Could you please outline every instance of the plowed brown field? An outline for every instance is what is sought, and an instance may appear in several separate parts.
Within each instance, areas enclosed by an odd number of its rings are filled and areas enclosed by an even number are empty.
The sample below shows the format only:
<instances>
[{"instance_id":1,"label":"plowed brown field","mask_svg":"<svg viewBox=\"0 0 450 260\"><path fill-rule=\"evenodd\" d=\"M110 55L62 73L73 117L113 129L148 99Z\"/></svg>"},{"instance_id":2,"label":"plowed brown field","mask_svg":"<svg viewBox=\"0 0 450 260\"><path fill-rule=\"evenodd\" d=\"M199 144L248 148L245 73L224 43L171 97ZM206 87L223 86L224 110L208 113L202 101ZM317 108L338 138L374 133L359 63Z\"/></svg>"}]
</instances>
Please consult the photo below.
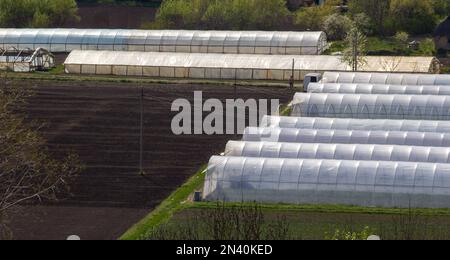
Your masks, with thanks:
<instances>
[{"instance_id":1,"label":"plowed brown field","mask_svg":"<svg viewBox=\"0 0 450 260\"><path fill-rule=\"evenodd\" d=\"M222 100L235 97L233 87L204 85L142 85L145 90L144 164L146 177L139 175L139 128L140 108L139 104L141 88L132 84L99 83L91 82L82 83L49 81L34 82L18 83L21 87L33 88L35 93L29 100L25 110L30 119L46 122L42 132L48 141L50 150L56 156L72 151L77 152L87 167L72 185L72 196L51 205L25 206L21 212L13 216L12 223L15 239L65 239L68 235L77 234L83 239L115 239L158 204L197 171L202 164L206 163L211 155L221 152L227 142L235 136L212 136L202 135L174 136L171 131L171 119L176 114L170 111L171 102L178 98L193 99L193 91L199 90L203 91L204 98L217 98ZM283 103L292 98L292 93L284 89L278 88L239 87L237 93L238 98L256 98L279 99Z\"/></svg>"}]
</instances>

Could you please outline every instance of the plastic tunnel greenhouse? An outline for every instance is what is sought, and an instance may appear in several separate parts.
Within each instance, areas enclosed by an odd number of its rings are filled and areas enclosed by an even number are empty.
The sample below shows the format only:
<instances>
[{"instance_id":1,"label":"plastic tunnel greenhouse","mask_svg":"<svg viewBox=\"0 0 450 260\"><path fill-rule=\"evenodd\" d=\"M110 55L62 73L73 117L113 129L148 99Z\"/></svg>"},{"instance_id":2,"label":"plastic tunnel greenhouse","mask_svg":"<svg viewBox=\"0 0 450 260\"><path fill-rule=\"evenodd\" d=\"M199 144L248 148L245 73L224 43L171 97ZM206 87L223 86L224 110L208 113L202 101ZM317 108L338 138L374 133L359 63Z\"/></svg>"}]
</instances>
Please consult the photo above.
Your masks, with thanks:
<instances>
[{"instance_id":1,"label":"plastic tunnel greenhouse","mask_svg":"<svg viewBox=\"0 0 450 260\"><path fill-rule=\"evenodd\" d=\"M197 31L175 30L132 30L98 29L0 29L0 47L33 48L43 47L53 52L70 52L74 50L101 50L124 51L169 52L206 53L259 54L302 55L317 55L322 53L327 46L327 38L325 32L274 32L252 31Z\"/></svg>"},{"instance_id":2,"label":"plastic tunnel greenhouse","mask_svg":"<svg viewBox=\"0 0 450 260\"><path fill-rule=\"evenodd\" d=\"M307 88L307 93L335 93L358 94L395 94L418 95L450 95L450 86L440 85L393 85L371 84L362 84L328 83L310 83Z\"/></svg>"},{"instance_id":3,"label":"plastic tunnel greenhouse","mask_svg":"<svg viewBox=\"0 0 450 260\"><path fill-rule=\"evenodd\" d=\"M213 156L209 163L204 190L204 198L209 201L222 200L231 202L254 201L269 203L313 204L334 204L366 206L370 207L429 208L445 208L450 207L450 164L418 163L414 162L390 162L330 160L291 159L235 157Z\"/></svg>"},{"instance_id":4,"label":"plastic tunnel greenhouse","mask_svg":"<svg viewBox=\"0 0 450 260\"><path fill-rule=\"evenodd\" d=\"M242 140L256 142L278 142L301 143L317 143L340 144L369 144L392 145L421 146L440 147L450 147L450 133L421 132L405 131L375 131L351 130L308 129L282 128L268 127L270 128L249 128L245 129Z\"/></svg>"},{"instance_id":5,"label":"plastic tunnel greenhouse","mask_svg":"<svg viewBox=\"0 0 450 260\"><path fill-rule=\"evenodd\" d=\"M304 129L324 129L347 130L370 130L393 131L404 131L425 132L450 133L450 121L418 120L400 120L380 119L376 120L362 119L351 119L329 118L299 117L264 116L260 125L267 127L291 128Z\"/></svg>"},{"instance_id":6,"label":"plastic tunnel greenhouse","mask_svg":"<svg viewBox=\"0 0 450 260\"><path fill-rule=\"evenodd\" d=\"M130 76L140 76L172 78L217 79L269 80L289 80L293 74L295 80L303 80L306 74L313 72L323 72L333 70L345 71L350 70L349 66L341 61L338 56L312 55L266 55L244 54L221 54L144 52L102 51L88 51L73 50L64 63L66 72L72 74L88 74ZM409 57L398 67L398 71L412 72L411 64L415 62L420 64L421 71L425 73L432 72L430 71L433 58ZM367 57L370 61L364 69L368 71L380 71L384 68L376 66L380 59L392 59L392 57L373 57Z\"/></svg>"},{"instance_id":7,"label":"plastic tunnel greenhouse","mask_svg":"<svg viewBox=\"0 0 450 260\"><path fill-rule=\"evenodd\" d=\"M392 145L353 144L335 144L313 143L297 143L255 142L231 141L226 145L225 155L229 156L240 157L280 158L305 159L351 160L370 161L392 161L413 162L436 163L450 163L450 148L446 147L420 147L414 146Z\"/></svg>"},{"instance_id":8,"label":"plastic tunnel greenhouse","mask_svg":"<svg viewBox=\"0 0 450 260\"><path fill-rule=\"evenodd\" d=\"M321 83L351 83L374 84L403 85L450 85L450 75L440 75L436 74L432 75L428 74L418 74L421 70L416 70L414 74L388 73L380 73L348 72L328 72L324 73Z\"/></svg>"},{"instance_id":9,"label":"plastic tunnel greenhouse","mask_svg":"<svg viewBox=\"0 0 450 260\"><path fill-rule=\"evenodd\" d=\"M331 117L336 118L357 118L376 119L380 118L397 119L419 119L450 120L450 96L435 96L413 95L377 95L355 94L339 94L317 93L296 93L293 103L293 109L292 116Z\"/></svg>"}]
</instances>

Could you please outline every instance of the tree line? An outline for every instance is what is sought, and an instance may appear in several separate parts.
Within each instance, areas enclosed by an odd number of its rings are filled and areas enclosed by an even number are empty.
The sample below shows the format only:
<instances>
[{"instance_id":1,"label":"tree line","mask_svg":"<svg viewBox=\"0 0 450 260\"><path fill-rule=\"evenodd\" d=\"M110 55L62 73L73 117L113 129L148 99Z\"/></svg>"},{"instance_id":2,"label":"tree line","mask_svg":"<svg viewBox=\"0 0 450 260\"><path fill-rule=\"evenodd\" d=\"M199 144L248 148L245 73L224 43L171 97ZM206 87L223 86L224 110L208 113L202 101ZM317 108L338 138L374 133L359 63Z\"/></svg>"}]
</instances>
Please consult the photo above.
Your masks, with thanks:
<instances>
[{"instance_id":1,"label":"tree line","mask_svg":"<svg viewBox=\"0 0 450 260\"><path fill-rule=\"evenodd\" d=\"M324 5L309 7L303 7L295 11L288 10L287 0L165 0L161 6L154 23L146 25L147 28L172 29L257 30L326 30L332 38L343 39L343 31L348 31L351 22L359 24L366 34L373 35L390 36L400 32L406 32L410 34L427 34L432 33L437 24L450 12L450 0L349 0L347 9L342 8L342 0L328 0Z\"/></svg>"},{"instance_id":2,"label":"tree line","mask_svg":"<svg viewBox=\"0 0 450 260\"><path fill-rule=\"evenodd\" d=\"M77 21L80 19L77 14L78 10L77 4L75 0L0 0L0 27L20 28L27 27L37 28L54 27L59 27L70 21Z\"/></svg>"},{"instance_id":3,"label":"tree line","mask_svg":"<svg viewBox=\"0 0 450 260\"><path fill-rule=\"evenodd\" d=\"M343 31L348 31L351 23L359 24L366 34L380 36L391 36L399 32L406 32L411 35L432 33L437 24L450 13L450 0L349 0L347 9L341 8L343 0L327 0L324 5L309 7L302 7L296 10L289 9L288 0L163 0L154 23L144 25L144 28L155 29L192 29L225 30L322 30L327 32L332 40L345 38ZM16 28L25 27L37 28L42 27L60 27L67 23L79 20L77 2L82 3L116 4L121 3L146 4L157 3L161 1L150 0L132 1L99 0L0 0L0 27L12 27Z\"/></svg>"}]
</instances>

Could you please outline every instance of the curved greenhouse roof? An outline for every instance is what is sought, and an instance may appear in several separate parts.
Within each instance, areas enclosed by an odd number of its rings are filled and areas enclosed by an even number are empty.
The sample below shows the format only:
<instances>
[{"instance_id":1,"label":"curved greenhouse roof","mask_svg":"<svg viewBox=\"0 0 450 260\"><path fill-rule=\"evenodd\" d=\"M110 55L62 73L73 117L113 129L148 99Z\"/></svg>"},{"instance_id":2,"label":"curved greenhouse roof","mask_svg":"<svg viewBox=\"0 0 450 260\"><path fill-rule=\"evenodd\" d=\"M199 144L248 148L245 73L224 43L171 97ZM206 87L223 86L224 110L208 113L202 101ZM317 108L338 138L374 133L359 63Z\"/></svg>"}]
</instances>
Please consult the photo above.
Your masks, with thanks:
<instances>
[{"instance_id":1,"label":"curved greenhouse roof","mask_svg":"<svg viewBox=\"0 0 450 260\"><path fill-rule=\"evenodd\" d=\"M294 64L294 78L301 81L308 72L323 72L331 70L350 70L349 66L341 61L340 57L336 56L312 55L266 55L244 54L220 54L144 52L102 51L82 51L76 50L71 52L64 64L67 73L78 74L91 74L133 76L148 76L155 77L215 79L282 80L290 80ZM412 71L411 63L420 63L421 72L430 72L434 58L409 57L398 67L398 71ZM362 69L377 71L384 69L376 66L380 59L391 59L391 57L368 57L370 65Z\"/></svg>"},{"instance_id":2,"label":"curved greenhouse roof","mask_svg":"<svg viewBox=\"0 0 450 260\"><path fill-rule=\"evenodd\" d=\"M414 74L386 73L343 72L326 72L323 76L322 83L352 83L375 84L402 85L450 85L450 75L444 75ZM414 72L421 72L421 70L413 71Z\"/></svg>"},{"instance_id":3,"label":"curved greenhouse roof","mask_svg":"<svg viewBox=\"0 0 450 260\"><path fill-rule=\"evenodd\" d=\"M246 128L243 135L242 141L263 142L278 142L301 143L318 143L341 144L369 144L392 145L421 146L442 147L450 147L450 133L421 132L407 131L375 131L353 130L308 129L282 128L268 127L270 128Z\"/></svg>"},{"instance_id":4,"label":"curved greenhouse roof","mask_svg":"<svg viewBox=\"0 0 450 260\"><path fill-rule=\"evenodd\" d=\"M378 118L401 119L425 119L446 120L450 119L450 96L435 96L413 95L377 95L355 94L302 93L296 93L294 98L292 116L328 117L355 118L361 118L374 119Z\"/></svg>"},{"instance_id":5,"label":"curved greenhouse roof","mask_svg":"<svg viewBox=\"0 0 450 260\"><path fill-rule=\"evenodd\" d=\"M292 159L236 157L213 156L209 162L204 189L204 198L210 201L221 200L234 202L251 201L256 201L264 203L319 204L337 204L375 207L426 208L450 208L450 164L419 163L413 162L391 162L330 160Z\"/></svg>"},{"instance_id":6,"label":"curved greenhouse roof","mask_svg":"<svg viewBox=\"0 0 450 260\"><path fill-rule=\"evenodd\" d=\"M358 94L395 94L418 95L450 95L450 85L393 85L371 84L361 84L339 83L310 83L307 88L307 93L335 93Z\"/></svg>"},{"instance_id":7,"label":"curved greenhouse roof","mask_svg":"<svg viewBox=\"0 0 450 260\"><path fill-rule=\"evenodd\" d=\"M450 163L450 148L446 147L424 147L414 146L392 145L354 144L307 143L294 143L264 142L229 141L226 145L225 156L272 158L312 159L345 160L376 161L392 161L413 162L436 163Z\"/></svg>"},{"instance_id":8,"label":"curved greenhouse roof","mask_svg":"<svg viewBox=\"0 0 450 260\"><path fill-rule=\"evenodd\" d=\"M0 29L0 47L35 48L42 47L54 52L69 52L73 50L104 50L127 51L170 52L215 53L270 54L277 54L314 55L321 54L327 46L327 38L325 32L279 32L257 31L198 31L176 30L138 30L106 29Z\"/></svg>"},{"instance_id":9,"label":"curved greenhouse roof","mask_svg":"<svg viewBox=\"0 0 450 260\"><path fill-rule=\"evenodd\" d=\"M351 119L329 118L305 117L290 117L268 116L264 116L261 122L261 126L266 127L292 128L301 129L324 129L347 130L370 130L393 131L406 131L425 132L450 133L450 121L418 120L401 120L379 119L374 120L370 119Z\"/></svg>"}]
</instances>

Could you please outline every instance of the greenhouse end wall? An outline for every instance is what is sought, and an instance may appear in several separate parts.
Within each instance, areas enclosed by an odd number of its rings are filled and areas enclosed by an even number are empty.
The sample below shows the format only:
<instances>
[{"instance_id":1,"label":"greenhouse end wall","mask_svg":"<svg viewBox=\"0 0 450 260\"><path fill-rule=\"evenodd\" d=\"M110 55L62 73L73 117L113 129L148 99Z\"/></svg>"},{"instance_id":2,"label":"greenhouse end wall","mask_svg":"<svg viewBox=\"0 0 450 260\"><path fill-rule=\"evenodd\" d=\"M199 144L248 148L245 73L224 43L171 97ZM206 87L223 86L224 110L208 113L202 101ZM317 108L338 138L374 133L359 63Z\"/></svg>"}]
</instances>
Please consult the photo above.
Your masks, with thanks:
<instances>
[{"instance_id":1,"label":"greenhouse end wall","mask_svg":"<svg viewBox=\"0 0 450 260\"><path fill-rule=\"evenodd\" d=\"M444 164L399 162L351 161L258 158L213 156L209 163L204 186L204 199L208 201L243 202L279 203L300 204L320 204L349 205L370 207L405 208L450 208L450 164Z\"/></svg>"}]
</instances>

